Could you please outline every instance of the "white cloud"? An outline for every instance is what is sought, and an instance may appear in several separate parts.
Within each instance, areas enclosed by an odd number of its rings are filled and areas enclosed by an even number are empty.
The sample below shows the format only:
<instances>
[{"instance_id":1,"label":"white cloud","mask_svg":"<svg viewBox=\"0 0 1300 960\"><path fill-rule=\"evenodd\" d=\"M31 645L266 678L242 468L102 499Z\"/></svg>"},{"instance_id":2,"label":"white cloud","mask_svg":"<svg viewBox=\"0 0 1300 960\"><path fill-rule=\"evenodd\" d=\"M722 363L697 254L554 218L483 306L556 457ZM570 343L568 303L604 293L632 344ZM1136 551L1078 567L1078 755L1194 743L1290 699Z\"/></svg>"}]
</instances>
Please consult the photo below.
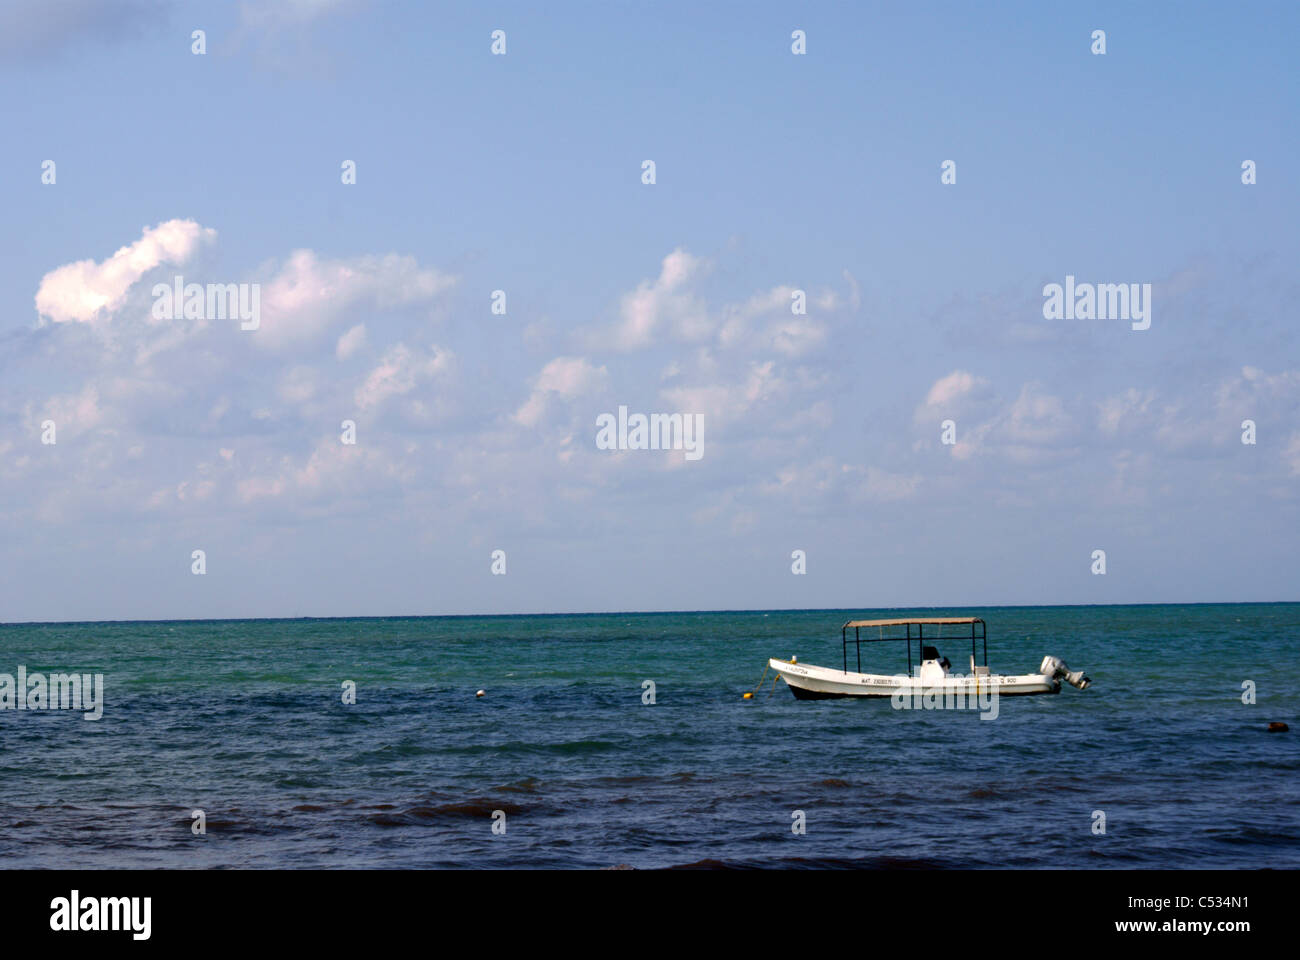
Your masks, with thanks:
<instances>
[{"instance_id":1,"label":"white cloud","mask_svg":"<svg viewBox=\"0 0 1300 960\"><path fill-rule=\"evenodd\" d=\"M856 312L861 307L861 292L859 284L854 275L846 268L841 274L850 288L849 303L852 310Z\"/></svg>"},{"instance_id":2,"label":"white cloud","mask_svg":"<svg viewBox=\"0 0 1300 960\"><path fill-rule=\"evenodd\" d=\"M977 456L993 456L1025 463L1040 462L1077 453L1077 449L1067 444L1075 430L1076 418L1067 409L1062 399L1045 391L1042 385L1032 380L1023 384L1017 398L1007 405L987 395L987 381L959 369L935 382L916 412L915 420L924 429L938 428L937 416L952 417L957 423L957 444L943 448L956 460L969 460ZM918 443L917 449L927 447L934 441L928 436Z\"/></svg>"},{"instance_id":3,"label":"white cloud","mask_svg":"<svg viewBox=\"0 0 1300 960\"><path fill-rule=\"evenodd\" d=\"M354 393L354 401L363 410L379 406L390 397L410 393L419 383L448 370L453 359L451 353L435 346L426 354L411 349L404 344L400 343L388 350L380 361Z\"/></svg>"},{"instance_id":4,"label":"white cloud","mask_svg":"<svg viewBox=\"0 0 1300 960\"><path fill-rule=\"evenodd\" d=\"M278 389L278 393L281 399L290 404L299 405L306 403L315 397L320 387L319 376L315 369L305 366L297 366L290 369L281 377Z\"/></svg>"},{"instance_id":5,"label":"white cloud","mask_svg":"<svg viewBox=\"0 0 1300 960\"><path fill-rule=\"evenodd\" d=\"M755 318L782 312L794 317L790 312L794 288L789 286L779 286L758 294L741 303L729 305L723 309L724 319L718 334L718 345L724 349L739 346L748 340L752 334L751 324Z\"/></svg>"},{"instance_id":6,"label":"white cloud","mask_svg":"<svg viewBox=\"0 0 1300 960\"><path fill-rule=\"evenodd\" d=\"M768 332L772 348L789 357L801 356L821 346L826 340L826 326L807 316L793 316L773 325Z\"/></svg>"},{"instance_id":7,"label":"white cloud","mask_svg":"<svg viewBox=\"0 0 1300 960\"><path fill-rule=\"evenodd\" d=\"M1041 446L1050 445L1063 437L1072 425L1072 420L1059 397L1049 394L1038 383L1026 383L1011 408L1005 422L1005 438L1013 444Z\"/></svg>"},{"instance_id":8,"label":"white cloud","mask_svg":"<svg viewBox=\"0 0 1300 960\"><path fill-rule=\"evenodd\" d=\"M986 380L963 370L956 370L935 382L930 389L924 402L924 406L932 409L945 407L970 394L978 388L987 384Z\"/></svg>"},{"instance_id":9,"label":"white cloud","mask_svg":"<svg viewBox=\"0 0 1300 960\"><path fill-rule=\"evenodd\" d=\"M1155 394L1153 390L1140 391L1135 388L1129 388L1121 394L1107 398L1098 403L1098 427L1104 434L1115 435L1124 427L1132 424L1135 420L1146 416L1155 398Z\"/></svg>"},{"instance_id":10,"label":"white cloud","mask_svg":"<svg viewBox=\"0 0 1300 960\"><path fill-rule=\"evenodd\" d=\"M385 309L432 299L454 286L455 278L430 268L421 268L414 257L391 254L382 257L365 256L347 260L321 260L312 250L296 250L281 269L261 290L261 327L253 337L254 342L263 346L276 347L315 336L328 328L347 311L362 303Z\"/></svg>"},{"instance_id":11,"label":"white cloud","mask_svg":"<svg viewBox=\"0 0 1300 960\"><path fill-rule=\"evenodd\" d=\"M797 358L825 345L829 332L825 317L844 310L844 297L828 288L815 292L806 291L806 304L812 313L795 314L792 310L796 288L784 283L714 309L692 289L711 264L679 248L663 258L657 279L644 281L621 298L617 322L586 337L590 347L632 351L669 342L703 344L711 341L717 349L756 356L776 354ZM859 303L856 283L846 271L851 303Z\"/></svg>"},{"instance_id":12,"label":"white cloud","mask_svg":"<svg viewBox=\"0 0 1300 960\"><path fill-rule=\"evenodd\" d=\"M774 351L791 357L803 355L824 344L827 333L827 325L810 315L792 313L794 287L782 284L739 303L726 305L722 310L723 319L717 337L718 346L725 349L747 348L752 352ZM813 309L828 312L838 308L838 299L832 291L826 291L813 298Z\"/></svg>"},{"instance_id":13,"label":"white cloud","mask_svg":"<svg viewBox=\"0 0 1300 960\"><path fill-rule=\"evenodd\" d=\"M782 399L788 396L790 384L777 373L775 361L751 362L742 378L732 383L716 382L704 385L665 388L659 392L671 409L686 413L700 413L705 415L711 423L717 425L737 421L756 407L772 399Z\"/></svg>"},{"instance_id":14,"label":"white cloud","mask_svg":"<svg viewBox=\"0 0 1300 960\"><path fill-rule=\"evenodd\" d=\"M43 418L54 421L58 436L76 436L98 425L104 419L104 411L100 403L99 391L94 384L87 384L76 394L61 394L50 397L43 405Z\"/></svg>"},{"instance_id":15,"label":"white cloud","mask_svg":"<svg viewBox=\"0 0 1300 960\"><path fill-rule=\"evenodd\" d=\"M862 467L845 467L845 472L857 481L850 491L854 499L881 502L891 502L910 498L915 495L921 484L921 476L890 472L874 466Z\"/></svg>"},{"instance_id":16,"label":"white cloud","mask_svg":"<svg viewBox=\"0 0 1300 960\"><path fill-rule=\"evenodd\" d=\"M359 324L351 328L338 339L336 346L336 358L341 361L352 356L366 344L367 332L364 324Z\"/></svg>"},{"instance_id":17,"label":"white cloud","mask_svg":"<svg viewBox=\"0 0 1300 960\"><path fill-rule=\"evenodd\" d=\"M1230 415L1240 412L1242 416L1250 416L1249 410L1266 407L1271 410L1277 402L1289 407L1300 400L1300 370L1295 371L1285 370L1275 374L1270 374L1258 368L1248 365L1242 367L1240 373L1224 380L1215 393L1215 402L1220 412Z\"/></svg>"},{"instance_id":18,"label":"white cloud","mask_svg":"<svg viewBox=\"0 0 1300 960\"><path fill-rule=\"evenodd\" d=\"M1300 432L1296 432L1291 434L1288 445L1284 452L1283 456L1284 460L1288 467L1291 476L1300 476Z\"/></svg>"},{"instance_id":19,"label":"white cloud","mask_svg":"<svg viewBox=\"0 0 1300 960\"><path fill-rule=\"evenodd\" d=\"M593 392L605 384L608 372L604 366L596 367L584 357L557 357L545 365L535 379L532 392L527 400L515 413L513 419L523 426L534 426L539 422L545 411L549 399L552 395L568 399Z\"/></svg>"},{"instance_id":20,"label":"white cloud","mask_svg":"<svg viewBox=\"0 0 1300 960\"><path fill-rule=\"evenodd\" d=\"M620 309L620 320L612 334L612 346L617 349L629 351L650 345L661 328L668 325L683 339L698 339L709 334L711 328L706 311L702 304L684 288L703 271L705 262L678 248L663 258L659 277L654 281L644 281L633 291L624 296Z\"/></svg>"},{"instance_id":21,"label":"white cloud","mask_svg":"<svg viewBox=\"0 0 1300 960\"><path fill-rule=\"evenodd\" d=\"M189 260L201 242L216 237L215 230L204 228L192 220L173 219L144 229L140 239L120 249L100 264L89 259L66 264L44 275L34 300L39 316L57 322L90 322L106 316L122 305L130 288L147 273L162 264L181 264Z\"/></svg>"},{"instance_id":22,"label":"white cloud","mask_svg":"<svg viewBox=\"0 0 1300 960\"><path fill-rule=\"evenodd\" d=\"M851 503L872 502L891 502L913 498L921 486L921 476L890 472L873 465L839 464L829 456L814 461L790 465L780 470L775 479L761 484L760 488L765 494L785 497L796 503L816 503L841 497Z\"/></svg>"}]
</instances>

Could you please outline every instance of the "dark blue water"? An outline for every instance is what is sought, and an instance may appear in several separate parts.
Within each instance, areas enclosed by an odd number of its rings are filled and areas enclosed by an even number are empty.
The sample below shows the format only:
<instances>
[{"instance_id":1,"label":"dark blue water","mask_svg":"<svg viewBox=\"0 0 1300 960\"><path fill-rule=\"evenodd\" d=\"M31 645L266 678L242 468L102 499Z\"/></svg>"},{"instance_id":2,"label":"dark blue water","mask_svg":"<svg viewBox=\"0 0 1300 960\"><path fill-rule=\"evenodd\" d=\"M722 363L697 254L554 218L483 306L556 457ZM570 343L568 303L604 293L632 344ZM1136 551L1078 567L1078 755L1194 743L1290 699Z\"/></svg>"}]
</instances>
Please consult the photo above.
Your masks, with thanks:
<instances>
[{"instance_id":1,"label":"dark blue water","mask_svg":"<svg viewBox=\"0 0 1300 960\"><path fill-rule=\"evenodd\" d=\"M972 711L896 711L888 701L797 702L783 684L745 701L771 655L834 666L840 660L839 625L850 617L899 615L873 610L456 618L25 625L0 626L0 672L103 672L106 686L103 719L89 722L73 712L0 710L0 863L7 867L657 867L714 862L760 866L1300 867L1300 752L1296 733L1267 733L1269 720L1297 724L1300 604L991 609L923 612L984 617L989 623L989 662L994 672L1027 673L1049 652L1090 673L1092 689L1001 701L996 721ZM864 668L895 674L905 667L902 646L864 651ZM940 647L963 672L969 646L956 641ZM357 704L341 703L342 682L357 683ZM193 835L191 813L205 811L207 834ZM1244 680L1256 683L1257 704L1242 704ZM644 680L655 681L655 704L642 703ZM793 811L804 811L806 834L792 832ZM494 810L504 812L505 834L492 833ZM1097 810L1105 814L1105 834L1094 833Z\"/></svg>"}]
</instances>

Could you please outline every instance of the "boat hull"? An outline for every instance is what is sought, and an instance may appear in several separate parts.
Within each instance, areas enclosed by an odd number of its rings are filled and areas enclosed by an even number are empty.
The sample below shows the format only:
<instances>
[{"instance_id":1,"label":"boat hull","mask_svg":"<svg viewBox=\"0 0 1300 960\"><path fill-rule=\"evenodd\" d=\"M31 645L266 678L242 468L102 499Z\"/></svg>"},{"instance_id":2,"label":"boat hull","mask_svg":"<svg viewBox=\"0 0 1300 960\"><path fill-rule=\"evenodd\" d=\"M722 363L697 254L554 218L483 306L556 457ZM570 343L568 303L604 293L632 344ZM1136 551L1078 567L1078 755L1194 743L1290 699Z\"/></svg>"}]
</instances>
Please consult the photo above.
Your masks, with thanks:
<instances>
[{"instance_id":1,"label":"boat hull","mask_svg":"<svg viewBox=\"0 0 1300 960\"><path fill-rule=\"evenodd\" d=\"M768 665L785 681L797 699L806 700L853 698L890 698L896 695L908 697L930 694L942 695L948 693L974 698L988 695L995 689L998 696L1019 696L1060 693L1060 681L1044 674L965 676L947 676L933 682L922 683L917 677L880 675L850 672L771 658Z\"/></svg>"}]
</instances>

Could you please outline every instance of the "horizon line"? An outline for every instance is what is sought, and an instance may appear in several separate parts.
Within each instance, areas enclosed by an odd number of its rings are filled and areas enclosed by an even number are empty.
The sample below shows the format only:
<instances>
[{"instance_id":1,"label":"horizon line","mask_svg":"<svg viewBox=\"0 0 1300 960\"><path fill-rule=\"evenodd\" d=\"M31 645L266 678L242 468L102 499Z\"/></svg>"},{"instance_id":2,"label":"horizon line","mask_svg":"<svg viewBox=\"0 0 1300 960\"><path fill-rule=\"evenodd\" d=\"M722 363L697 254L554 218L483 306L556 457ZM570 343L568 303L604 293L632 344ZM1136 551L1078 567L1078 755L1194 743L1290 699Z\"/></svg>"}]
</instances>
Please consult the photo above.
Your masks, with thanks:
<instances>
[{"instance_id":1,"label":"horizon line","mask_svg":"<svg viewBox=\"0 0 1300 960\"><path fill-rule=\"evenodd\" d=\"M1151 601L1119 603L995 604L946 606L942 605L827 607L799 608L740 608L673 610L625 610L509 613L349 615L319 616L310 615L255 617L210 617L146 619L134 618L87 620L34 620L0 621L0 627L35 626L67 626L112 624L219 623L360 620L396 620L463 619L616 616L662 616L688 614L810 613L853 610L873 611L978 610L1003 609L1049 609L1107 607L1293 605L1300 604L1300 600L1269 600L1265 601L1207 601L1185 602Z\"/></svg>"}]
</instances>

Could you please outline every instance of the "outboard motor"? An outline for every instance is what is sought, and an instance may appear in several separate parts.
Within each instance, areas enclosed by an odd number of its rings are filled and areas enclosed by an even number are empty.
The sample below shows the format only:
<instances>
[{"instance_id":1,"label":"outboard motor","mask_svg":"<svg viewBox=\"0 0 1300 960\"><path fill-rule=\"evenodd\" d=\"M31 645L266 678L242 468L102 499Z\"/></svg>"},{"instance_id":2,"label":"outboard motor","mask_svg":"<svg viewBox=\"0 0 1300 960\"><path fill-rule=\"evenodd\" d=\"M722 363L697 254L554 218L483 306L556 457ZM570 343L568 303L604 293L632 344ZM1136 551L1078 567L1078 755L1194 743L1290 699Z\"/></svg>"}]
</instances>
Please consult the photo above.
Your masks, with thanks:
<instances>
[{"instance_id":1,"label":"outboard motor","mask_svg":"<svg viewBox=\"0 0 1300 960\"><path fill-rule=\"evenodd\" d=\"M1067 664L1059 658L1050 655L1045 657L1040 666L1040 673L1048 676L1055 680L1063 679L1071 685L1079 689L1085 689L1092 683L1083 671L1070 671Z\"/></svg>"}]
</instances>

